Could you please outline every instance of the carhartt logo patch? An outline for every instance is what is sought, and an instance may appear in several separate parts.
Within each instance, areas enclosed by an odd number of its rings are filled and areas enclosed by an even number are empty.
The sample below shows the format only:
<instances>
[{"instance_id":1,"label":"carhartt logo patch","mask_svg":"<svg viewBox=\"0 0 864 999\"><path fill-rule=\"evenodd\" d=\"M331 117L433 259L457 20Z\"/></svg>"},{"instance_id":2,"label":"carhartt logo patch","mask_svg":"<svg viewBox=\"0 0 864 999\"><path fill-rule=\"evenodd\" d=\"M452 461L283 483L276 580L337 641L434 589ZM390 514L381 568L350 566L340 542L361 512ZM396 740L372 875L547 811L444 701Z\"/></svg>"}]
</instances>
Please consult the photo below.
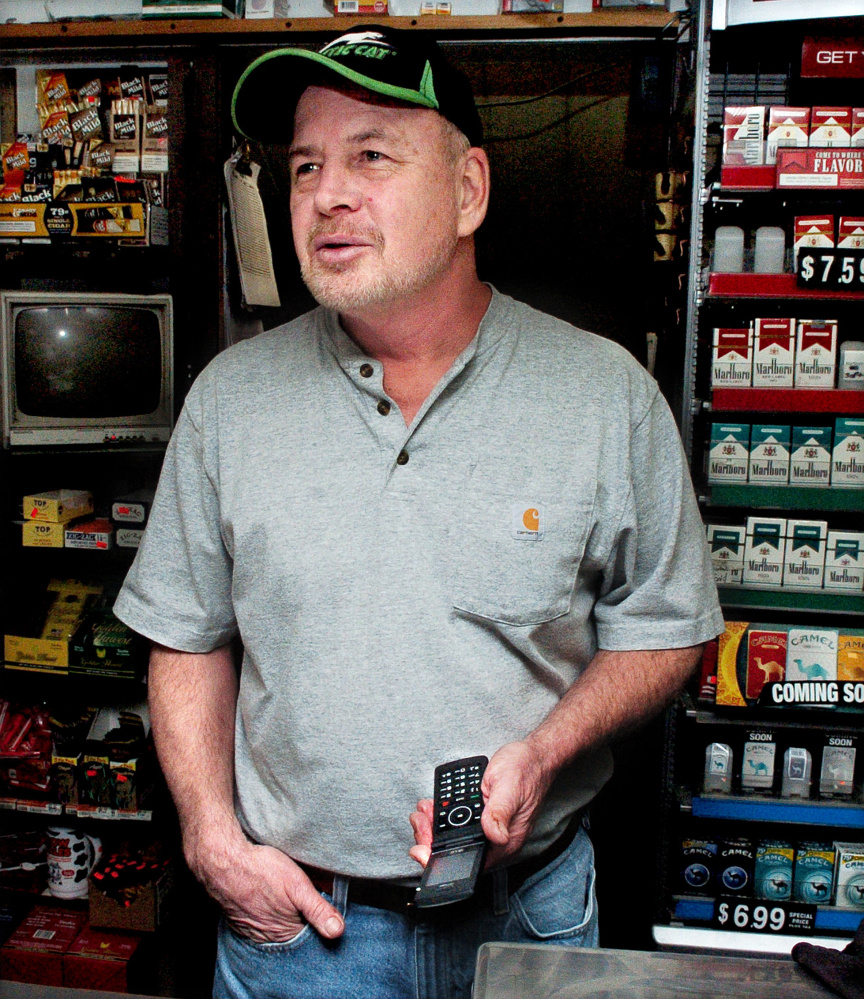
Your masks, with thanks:
<instances>
[{"instance_id":1,"label":"carhartt logo patch","mask_svg":"<svg viewBox=\"0 0 864 999\"><path fill-rule=\"evenodd\" d=\"M545 509L542 504L526 503L512 505L512 536L518 540L541 540L545 531Z\"/></svg>"}]
</instances>

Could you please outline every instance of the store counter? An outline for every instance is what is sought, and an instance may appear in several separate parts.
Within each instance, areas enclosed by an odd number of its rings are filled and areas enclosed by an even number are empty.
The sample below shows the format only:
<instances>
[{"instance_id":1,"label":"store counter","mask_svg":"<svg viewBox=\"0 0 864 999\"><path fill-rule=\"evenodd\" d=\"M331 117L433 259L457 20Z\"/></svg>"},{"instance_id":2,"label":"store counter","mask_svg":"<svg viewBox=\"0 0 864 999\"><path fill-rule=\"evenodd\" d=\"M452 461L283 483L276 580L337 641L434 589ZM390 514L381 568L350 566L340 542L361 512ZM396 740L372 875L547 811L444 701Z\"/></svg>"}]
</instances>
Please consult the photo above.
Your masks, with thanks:
<instances>
[{"instance_id":1,"label":"store counter","mask_svg":"<svg viewBox=\"0 0 864 999\"><path fill-rule=\"evenodd\" d=\"M127 993L120 993L105 991L95 991L33 984L0 980L0 999L151 999L153 998Z\"/></svg>"},{"instance_id":2,"label":"store counter","mask_svg":"<svg viewBox=\"0 0 864 999\"><path fill-rule=\"evenodd\" d=\"M595 999L674 999L688 997L695 999L829 999L837 999L837 995L821 985L792 960L712 956L662 952L587 949L556 946L492 943L481 946L478 957L474 999L573 999L580 996Z\"/></svg>"}]
</instances>

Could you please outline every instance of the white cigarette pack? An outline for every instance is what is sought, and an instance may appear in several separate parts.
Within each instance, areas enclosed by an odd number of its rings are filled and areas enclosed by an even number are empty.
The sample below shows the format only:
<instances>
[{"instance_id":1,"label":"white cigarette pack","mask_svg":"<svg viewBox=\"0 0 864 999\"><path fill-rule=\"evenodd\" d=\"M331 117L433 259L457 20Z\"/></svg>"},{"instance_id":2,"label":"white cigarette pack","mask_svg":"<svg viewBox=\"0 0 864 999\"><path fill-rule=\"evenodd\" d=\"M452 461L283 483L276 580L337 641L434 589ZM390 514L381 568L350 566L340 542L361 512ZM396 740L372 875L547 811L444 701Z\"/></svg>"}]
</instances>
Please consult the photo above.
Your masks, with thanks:
<instances>
[{"instance_id":1,"label":"white cigarette pack","mask_svg":"<svg viewBox=\"0 0 864 999\"><path fill-rule=\"evenodd\" d=\"M815 588L821 589L823 585L825 565L827 534L827 521L787 520L786 546L783 581L783 587Z\"/></svg>"},{"instance_id":2,"label":"white cigarette pack","mask_svg":"<svg viewBox=\"0 0 864 999\"><path fill-rule=\"evenodd\" d=\"M834 435L834 444L832 454L831 483L836 485L864 487L864 419L854 419L839 417L835 420Z\"/></svg>"},{"instance_id":3,"label":"white cigarette pack","mask_svg":"<svg viewBox=\"0 0 864 999\"><path fill-rule=\"evenodd\" d=\"M724 113L723 138L723 164L731 166L746 166L763 165L765 161L765 133L766 109L763 105L755 107L726 107Z\"/></svg>"},{"instance_id":4,"label":"white cigarette pack","mask_svg":"<svg viewBox=\"0 0 864 999\"><path fill-rule=\"evenodd\" d=\"M748 517L742 579L743 585L769 585L780 586L782 582L785 552L786 518Z\"/></svg>"},{"instance_id":5,"label":"white cigarette pack","mask_svg":"<svg viewBox=\"0 0 864 999\"><path fill-rule=\"evenodd\" d=\"M752 376L753 342L753 331L748 328L715 328L713 332L712 375L712 387L750 387Z\"/></svg>"},{"instance_id":6,"label":"white cigarette pack","mask_svg":"<svg viewBox=\"0 0 864 999\"><path fill-rule=\"evenodd\" d=\"M828 532L824 584L824 589L861 592L864 587L864 532L842 531L832 530Z\"/></svg>"},{"instance_id":7,"label":"white cigarette pack","mask_svg":"<svg viewBox=\"0 0 864 999\"><path fill-rule=\"evenodd\" d=\"M826 486L830 483L832 427L792 427L792 451L790 465L790 485L811 485Z\"/></svg>"},{"instance_id":8,"label":"white cigarette pack","mask_svg":"<svg viewBox=\"0 0 864 999\"><path fill-rule=\"evenodd\" d=\"M864 843L835 842L836 861L835 866L835 903L837 908L864 912Z\"/></svg>"},{"instance_id":9,"label":"white cigarette pack","mask_svg":"<svg viewBox=\"0 0 864 999\"><path fill-rule=\"evenodd\" d=\"M756 318L755 323L753 359L753 379L752 383L754 387L792 387L794 383L795 331L796 319L774 319Z\"/></svg>"},{"instance_id":10,"label":"white cigarette pack","mask_svg":"<svg viewBox=\"0 0 864 999\"><path fill-rule=\"evenodd\" d=\"M864 108L852 108L852 128L850 146L856 148L864 147Z\"/></svg>"},{"instance_id":11,"label":"white cigarette pack","mask_svg":"<svg viewBox=\"0 0 864 999\"><path fill-rule=\"evenodd\" d=\"M864 248L864 217L858 216L841 216L838 221L837 242L837 248L859 249Z\"/></svg>"},{"instance_id":12,"label":"white cigarette pack","mask_svg":"<svg viewBox=\"0 0 864 999\"><path fill-rule=\"evenodd\" d=\"M788 484L789 478L791 451L791 425L769 425L753 424L751 428L750 446L749 477L748 481L752 484Z\"/></svg>"},{"instance_id":13,"label":"white cigarette pack","mask_svg":"<svg viewBox=\"0 0 864 999\"><path fill-rule=\"evenodd\" d=\"M849 147L851 143L852 125L852 109L835 107L813 107L811 111L811 119L809 141L809 146L818 148Z\"/></svg>"},{"instance_id":14,"label":"white cigarette pack","mask_svg":"<svg viewBox=\"0 0 864 999\"><path fill-rule=\"evenodd\" d=\"M739 585L742 580L746 534L746 528L742 525L722 525L708 524L707 529L707 537L715 582L718 586Z\"/></svg>"},{"instance_id":15,"label":"white cigarette pack","mask_svg":"<svg viewBox=\"0 0 864 999\"><path fill-rule=\"evenodd\" d=\"M786 107L771 106L769 110L766 151L766 163L770 165L777 163L777 149L789 147L807 147L809 143L810 108Z\"/></svg>"},{"instance_id":16,"label":"white cigarette pack","mask_svg":"<svg viewBox=\"0 0 864 999\"><path fill-rule=\"evenodd\" d=\"M836 374L837 320L799 320L797 327L797 334L795 364L795 386L811 388L834 388Z\"/></svg>"},{"instance_id":17,"label":"white cigarette pack","mask_svg":"<svg viewBox=\"0 0 864 999\"><path fill-rule=\"evenodd\" d=\"M787 659L784 679L789 682L814 681L831 681L837 679L837 655L839 634L837 629L790 628L787 649Z\"/></svg>"},{"instance_id":18,"label":"white cigarette pack","mask_svg":"<svg viewBox=\"0 0 864 999\"><path fill-rule=\"evenodd\" d=\"M835 216L828 214L823 215L799 216L794 217L793 248L794 266L797 272L798 260L800 252L805 249L833 248L835 244Z\"/></svg>"},{"instance_id":19,"label":"white cigarette pack","mask_svg":"<svg viewBox=\"0 0 864 999\"><path fill-rule=\"evenodd\" d=\"M745 483L748 477L750 424L733 424L712 424L710 447L708 459L708 482L724 483L733 482Z\"/></svg>"}]
</instances>

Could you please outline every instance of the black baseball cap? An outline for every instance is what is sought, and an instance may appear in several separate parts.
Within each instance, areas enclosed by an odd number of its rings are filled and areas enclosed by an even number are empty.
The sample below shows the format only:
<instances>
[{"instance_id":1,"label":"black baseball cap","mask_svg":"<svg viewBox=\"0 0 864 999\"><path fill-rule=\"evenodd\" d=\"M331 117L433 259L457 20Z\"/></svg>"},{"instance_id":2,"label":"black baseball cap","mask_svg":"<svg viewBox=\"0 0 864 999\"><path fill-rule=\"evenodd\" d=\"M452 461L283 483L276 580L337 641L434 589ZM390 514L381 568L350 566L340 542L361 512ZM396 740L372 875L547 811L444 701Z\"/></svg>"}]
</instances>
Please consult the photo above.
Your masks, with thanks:
<instances>
[{"instance_id":1,"label":"black baseball cap","mask_svg":"<svg viewBox=\"0 0 864 999\"><path fill-rule=\"evenodd\" d=\"M236 85L232 100L232 118L235 128L247 138L262 142L287 143L292 137L294 111L298 100L308 86L334 74L372 92L437 111L465 134L473 147L482 143L482 126L468 78L446 60L440 48L426 33L372 24L354 27L317 51L298 48L285 48L268 52L251 63Z\"/></svg>"}]
</instances>

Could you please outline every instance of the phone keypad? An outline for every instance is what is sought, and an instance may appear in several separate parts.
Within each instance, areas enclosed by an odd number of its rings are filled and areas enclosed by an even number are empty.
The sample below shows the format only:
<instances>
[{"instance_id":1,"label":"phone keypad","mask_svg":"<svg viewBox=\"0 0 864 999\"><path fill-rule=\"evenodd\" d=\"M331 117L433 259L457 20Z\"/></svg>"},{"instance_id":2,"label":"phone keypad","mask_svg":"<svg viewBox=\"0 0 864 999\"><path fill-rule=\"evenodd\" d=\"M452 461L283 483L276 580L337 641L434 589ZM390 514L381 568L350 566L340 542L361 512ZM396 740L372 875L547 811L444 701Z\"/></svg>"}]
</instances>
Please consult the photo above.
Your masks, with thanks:
<instances>
[{"instance_id":1,"label":"phone keypad","mask_svg":"<svg viewBox=\"0 0 864 999\"><path fill-rule=\"evenodd\" d=\"M436 770L436 818L435 833L467 827L479 821L483 806L481 789L481 782L486 762L485 757L460 761L455 765L446 765Z\"/></svg>"}]
</instances>

